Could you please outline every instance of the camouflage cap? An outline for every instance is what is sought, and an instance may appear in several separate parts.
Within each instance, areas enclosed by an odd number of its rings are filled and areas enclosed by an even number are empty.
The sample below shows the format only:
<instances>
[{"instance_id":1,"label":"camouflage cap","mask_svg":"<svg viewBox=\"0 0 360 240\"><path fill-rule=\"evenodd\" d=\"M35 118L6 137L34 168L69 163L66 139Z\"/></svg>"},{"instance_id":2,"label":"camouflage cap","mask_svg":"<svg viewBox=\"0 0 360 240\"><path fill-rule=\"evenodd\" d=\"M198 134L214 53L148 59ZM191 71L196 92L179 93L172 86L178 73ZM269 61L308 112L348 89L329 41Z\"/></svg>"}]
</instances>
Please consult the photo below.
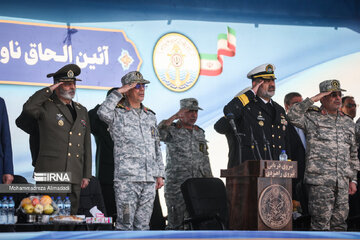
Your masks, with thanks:
<instances>
[{"instance_id":1,"label":"camouflage cap","mask_svg":"<svg viewBox=\"0 0 360 240\"><path fill-rule=\"evenodd\" d=\"M47 74L47 78L53 77L55 83L56 82L66 82L77 81L81 81L81 80L74 77L78 76L81 72L81 70L79 66L75 64L67 64L56 72Z\"/></svg>"},{"instance_id":2,"label":"camouflage cap","mask_svg":"<svg viewBox=\"0 0 360 240\"><path fill-rule=\"evenodd\" d=\"M204 110L198 106L198 101L194 98L184 98L186 99L181 99L180 102L180 109L197 110Z\"/></svg>"},{"instance_id":3,"label":"camouflage cap","mask_svg":"<svg viewBox=\"0 0 360 240\"><path fill-rule=\"evenodd\" d=\"M139 83L148 84L151 82L149 81L144 79L142 74L138 71L133 71L128 73L121 78L121 81L123 86L128 84L135 83Z\"/></svg>"},{"instance_id":4,"label":"camouflage cap","mask_svg":"<svg viewBox=\"0 0 360 240\"><path fill-rule=\"evenodd\" d=\"M320 92L326 92L343 91L347 91L345 90L340 88L340 84L339 80L332 79L334 80L326 80L320 83L319 86Z\"/></svg>"}]
</instances>

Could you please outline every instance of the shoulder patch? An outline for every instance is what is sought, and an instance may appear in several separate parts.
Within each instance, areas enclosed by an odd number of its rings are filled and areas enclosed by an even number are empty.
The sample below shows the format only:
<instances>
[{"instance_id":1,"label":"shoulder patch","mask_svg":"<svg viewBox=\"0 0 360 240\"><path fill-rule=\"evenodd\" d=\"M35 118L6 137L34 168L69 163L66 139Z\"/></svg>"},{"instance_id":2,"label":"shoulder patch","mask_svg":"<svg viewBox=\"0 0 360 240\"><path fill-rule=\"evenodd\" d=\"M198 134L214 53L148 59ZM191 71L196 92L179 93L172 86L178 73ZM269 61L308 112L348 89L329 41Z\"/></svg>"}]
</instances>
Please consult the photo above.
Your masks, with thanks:
<instances>
[{"instance_id":1,"label":"shoulder patch","mask_svg":"<svg viewBox=\"0 0 360 240\"><path fill-rule=\"evenodd\" d=\"M145 112L150 112L154 114L155 116L156 114L156 113L150 109L144 106L144 108L143 108Z\"/></svg>"},{"instance_id":2,"label":"shoulder patch","mask_svg":"<svg viewBox=\"0 0 360 240\"><path fill-rule=\"evenodd\" d=\"M203 132L205 132L205 130L204 130L200 127L197 125L196 126L195 124L194 129L198 131L199 130Z\"/></svg>"},{"instance_id":3,"label":"shoulder patch","mask_svg":"<svg viewBox=\"0 0 360 240\"><path fill-rule=\"evenodd\" d=\"M119 108L128 110L130 109L126 107L120 103L119 102L116 106L116 108Z\"/></svg>"},{"instance_id":4,"label":"shoulder patch","mask_svg":"<svg viewBox=\"0 0 360 240\"><path fill-rule=\"evenodd\" d=\"M313 105L314 106L310 106L307 110L308 111L314 111L319 112L322 110L318 107Z\"/></svg>"},{"instance_id":5,"label":"shoulder patch","mask_svg":"<svg viewBox=\"0 0 360 240\"><path fill-rule=\"evenodd\" d=\"M246 94L242 94L242 95L236 97L242 102L243 106L245 106L249 103L249 99Z\"/></svg>"},{"instance_id":6,"label":"shoulder patch","mask_svg":"<svg viewBox=\"0 0 360 240\"><path fill-rule=\"evenodd\" d=\"M344 117L347 117L351 119L352 120L351 116L350 116L347 114L343 112L342 112Z\"/></svg>"},{"instance_id":7,"label":"shoulder patch","mask_svg":"<svg viewBox=\"0 0 360 240\"><path fill-rule=\"evenodd\" d=\"M80 104L80 103L73 101L74 105L76 105L80 107L85 107Z\"/></svg>"}]
</instances>

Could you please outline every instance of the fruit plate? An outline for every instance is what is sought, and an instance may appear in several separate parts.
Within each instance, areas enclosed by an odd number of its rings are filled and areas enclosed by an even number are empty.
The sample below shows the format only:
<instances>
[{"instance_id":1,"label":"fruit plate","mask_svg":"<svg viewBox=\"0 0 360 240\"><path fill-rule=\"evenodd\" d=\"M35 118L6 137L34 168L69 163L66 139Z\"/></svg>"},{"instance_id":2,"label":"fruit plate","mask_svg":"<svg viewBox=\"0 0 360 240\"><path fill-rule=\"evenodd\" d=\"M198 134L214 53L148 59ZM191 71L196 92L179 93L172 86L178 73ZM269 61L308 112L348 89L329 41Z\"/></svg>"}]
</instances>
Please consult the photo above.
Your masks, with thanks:
<instances>
[{"instance_id":1,"label":"fruit plate","mask_svg":"<svg viewBox=\"0 0 360 240\"><path fill-rule=\"evenodd\" d=\"M43 196L32 196L22 199L22 200L17 211L26 215L33 214L42 215L40 214L51 215L56 215L59 211L59 209L56 203L52 200L50 196L46 195L41 195Z\"/></svg>"},{"instance_id":2,"label":"fruit plate","mask_svg":"<svg viewBox=\"0 0 360 240\"><path fill-rule=\"evenodd\" d=\"M59 215L61 216L56 216L50 217L50 222L57 223L81 223L85 222L85 215L69 215L71 216Z\"/></svg>"}]
</instances>

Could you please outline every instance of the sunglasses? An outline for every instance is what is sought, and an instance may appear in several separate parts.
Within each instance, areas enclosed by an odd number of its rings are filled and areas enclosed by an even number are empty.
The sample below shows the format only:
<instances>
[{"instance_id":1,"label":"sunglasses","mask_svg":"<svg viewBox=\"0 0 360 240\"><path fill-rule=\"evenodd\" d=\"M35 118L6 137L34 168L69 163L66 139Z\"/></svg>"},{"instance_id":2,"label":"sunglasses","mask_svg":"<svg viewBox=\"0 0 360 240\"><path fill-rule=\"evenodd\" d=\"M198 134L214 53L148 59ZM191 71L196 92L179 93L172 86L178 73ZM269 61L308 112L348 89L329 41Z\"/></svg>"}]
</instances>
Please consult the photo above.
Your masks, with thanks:
<instances>
[{"instance_id":1,"label":"sunglasses","mask_svg":"<svg viewBox=\"0 0 360 240\"><path fill-rule=\"evenodd\" d=\"M340 92L333 92L328 96L332 96L330 97L334 98L339 96L340 98L342 95L342 93Z\"/></svg>"},{"instance_id":2,"label":"sunglasses","mask_svg":"<svg viewBox=\"0 0 360 240\"><path fill-rule=\"evenodd\" d=\"M138 89L142 88L146 89L147 87L147 85L138 83L139 84L135 84L137 85L133 88Z\"/></svg>"}]
</instances>

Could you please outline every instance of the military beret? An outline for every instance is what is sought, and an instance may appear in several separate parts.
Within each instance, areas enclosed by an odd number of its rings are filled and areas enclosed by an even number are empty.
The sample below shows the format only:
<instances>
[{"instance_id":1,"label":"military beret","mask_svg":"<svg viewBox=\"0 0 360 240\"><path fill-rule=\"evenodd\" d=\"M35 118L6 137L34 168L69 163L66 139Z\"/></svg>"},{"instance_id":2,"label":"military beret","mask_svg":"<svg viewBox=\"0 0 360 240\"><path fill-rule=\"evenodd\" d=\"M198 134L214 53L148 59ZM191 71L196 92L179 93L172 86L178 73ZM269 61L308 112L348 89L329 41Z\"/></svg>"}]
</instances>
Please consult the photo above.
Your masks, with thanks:
<instances>
[{"instance_id":1,"label":"military beret","mask_svg":"<svg viewBox=\"0 0 360 240\"><path fill-rule=\"evenodd\" d=\"M347 91L345 90L340 88L340 84L339 80L338 80L332 79L334 80L326 80L322 82L319 84L319 88L320 92L328 92L343 91Z\"/></svg>"},{"instance_id":2,"label":"military beret","mask_svg":"<svg viewBox=\"0 0 360 240\"><path fill-rule=\"evenodd\" d=\"M81 80L74 77L78 76L81 72L81 71L80 67L75 64L68 64L63 67L56 72L47 74L47 76L48 78L53 77L54 81L64 82L75 81L81 81Z\"/></svg>"},{"instance_id":3,"label":"military beret","mask_svg":"<svg viewBox=\"0 0 360 240\"><path fill-rule=\"evenodd\" d=\"M252 70L247 74L247 78L254 80L258 78L275 80L276 78L274 74L275 66L272 64L270 64L266 63L268 64L263 64L257 67Z\"/></svg>"},{"instance_id":4,"label":"military beret","mask_svg":"<svg viewBox=\"0 0 360 240\"><path fill-rule=\"evenodd\" d=\"M198 106L198 101L194 98L184 98L186 99L181 99L180 102L180 109L197 110L204 110Z\"/></svg>"},{"instance_id":5,"label":"military beret","mask_svg":"<svg viewBox=\"0 0 360 240\"><path fill-rule=\"evenodd\" d=\"M139 83L148 84L151 82L149 81L144 79L142 74L138 71L131 71L122 77L121 80L123 86L128 84L135 83Z\"/></svg>"}]
</instances>

